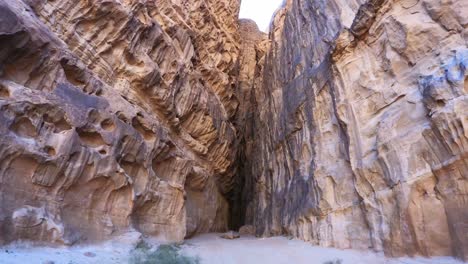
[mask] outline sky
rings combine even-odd
[[[260,30],[267,32],[269,27],[270,21],[275,10],[282,4],[283,0],[241,0],[240,18],[249,18],[255,21],[259,27]]]

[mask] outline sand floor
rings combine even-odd
[[[202,264],[260,264],[264,263],[273,264],[322,264],[328,261],[341,260],[343,264],[460,264],[465,263],[449,257],[427,258],[404,258],[392,259],[386,258],[381,254],[351,250],[345,250],[317,247],[298,240],[289,240],[283,237],[267,238],[244,237],[234,240],[221,239],[218,234],[205,234],[186,241],[182,247],[181,252],[186,255],[199,257]],[[0,248],[0,264],[42,264],[46,263],[63,264],[124,264],[129,263],[130,251],[134,248],[139,237],[139,233],[130,233],[112,241],[97,245],[53,248],[47,247],[32,247],[26,244],[18,244]]]

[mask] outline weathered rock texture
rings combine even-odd
[[[238,70],[239,40],[237,20],[240,2],[224,0],[104,0],[58,1],[36,0],[0,0],[0,243],[20,239],[65,243],[100,240],[130,229],[172,240],[180,240],[195,233],[226,230],[228,223],[228,195],[233,185],[236,133],[230,119],[234,117],[238,103],[234,96]]]
[[[268,37],[250,20],[237,21],[240,1],[218,0],[91,0],[69,1],[35,0],[0,0],[0,243],[23,239],[62,243],[101,240],[130,229],[176,241],[197,233],[242,228],[241,232],[262,235],[289,235],[324,246],[381,250],[391,256],[410,255],[453,255],[468,260],[468,2],[464,0],[347,0],[288,0],[275,17]]]
[[[275,17],[270,34],[271,45],[266,60],[261,84],[254,86],[254,133],[245,141],[254,143],[246,174],[252,177],[253,199],[247,199],[246,224],[255,224],[257,235],[272,235],[287,234],[324,246],[381,250],[392,256],[409,255],[454,255],[468,260],[468,47],[468,2],[461,0],[446,1],[434,0],[371,1],[317,0],[288,0]]]

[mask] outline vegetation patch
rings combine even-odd
[[[344,262],[340,259],[334,259],[336,260],[332,260],[324,262],[323,264],[341,264]]]
[[[161,245],[155,249],[145,242],[143,241],[138,243],[134,250],[132,250],[130,260],[130,264],[200,264],[200,260],[199,257],[193,257],[184,255],[180,252],[181,248],[179,245],[169,244],[171,245]]]

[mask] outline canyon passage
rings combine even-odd
[[[25,240],[40,245],[66,246],[103,243],[130,233],[171,242],[180,242],[207,233],[245,230],[258,237],[284,236],[322,247],[378,252],[388,257],[419,256],[449,256],[468,261],[468,0],[286,0],[273,17],[268,34],[260,31],[254,21],[239,18],[240,0],[0,0],[0,246]]]

